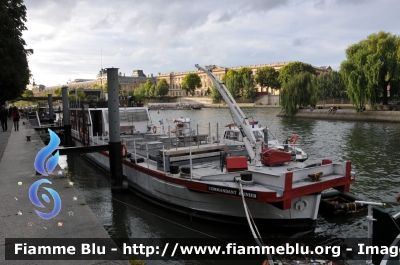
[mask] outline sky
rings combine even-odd
[[[333,70],[338,70],[342,61],[346,60],[345,51],[347,47],[364,39],[369,35],[383,30],[400,36],[400,1],[396,0],[223,0],[203,0],[199,1],[179,0],[24,0],[27,10],[27,29],[23,35],[28,47],[34,50],[34,54],[29,57],[29,66],[36,84],[42,84],[46,86],[61,85],[75,79],[94,79],[101,68],[118,67],[120,72],[130,76],[134,70],[143,70],[146,75],[162,73],[195,71],[194,64],[229,67],[280,62],[299,61],[318,66],[331,66]]]

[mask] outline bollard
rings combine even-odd
[[[31,136],[29,135],[26,136],[27,140],[27,141],[31,141],[30,137],[31,139]]]

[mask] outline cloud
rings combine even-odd
[[[326,4],[325,0],[315,0],[314,3],[314,7],[318,9],[322,9],[324,8]]]
[[[56,37],[57,35],[57,33],[53,31],[52,32],[46,33],[41,33],[37,34],[32,37],[32,40],[40,42],[46,41],[50,41]]]
[[[214,20],[217,23],[229,22],[230,21],[236,16],[237,12],[224,12],[218,19]]]
[[[303,44],[303,40],[298,38],[297,38],[293,40],[293,46],[296,46],[294,47],[298,46],[302,46]]]
[[[369,3],[373,1],[371,0],[337,0],[336,3],[340,5],[364,5]]]
[[[28,19],[32,19],[39,22],[43,22],[59,26],[69,21],[73,18],[73,14],[74,10],[79,4],[79,0],[61,0],[63,1],[53,0],[42,1],[32,0],[25,0],[24,3],[27,8]]]
[[[28,14],[27,30],[23,36],[29,48],[33,48],[36,53],[29,58],[30,69],[37,83],[48,85],[61,83],[71,78],[94,78],[101,67],[119,67],[121,72],[130,73],[135,69],[142,69],[147,73],[165,73],[195,70],[194,63],[205,65],[215,64],[227,67],[245,65],[292,61],[297,60],[316,65],[339,65],[345,58],[345,48],[366,38],[369,34],[384,30],[400,35],[400,18],[397,13],[400,8],[400,2],[396,0],[369,1],[317,0],[312,1],[298,0],[207,0],[195,2],[184,0],[115,0],[111,2],[107,0],[67,0],[63,1],[49,0],[25,0]]]
[[[111,29],[114,27],[115,23],[119,21],[119,15],[121,15],[117,12],[114,12],[107,14],[104,18],[100,19],[95,22],[90,26],[88,27],[92,30],[98,30]]]
[[[284,6],[290,3],[290,1],[288,0],[271,0],[267,1],[263,0],[255,0],[251,1],[238,1],[236,2],[241,3],[241,7],[245,10],[258,12],[262,12],[269,11],[278,7],[283,6]]]

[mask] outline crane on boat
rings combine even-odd
[[[252,131],[252,128],[249,120],[240,108],[237,103],[232,96],[224,83],[219,80],[211,71],[203,68],[197,64],[194,66],[201,71],[205,72],[207,74],[214,84],[224,100],[228,105],[232,114],[234,122],[236,123],[243,137],[243,141],[247,152],[251,160],[251,163],[258,167],[262,166],[261,159],[262,161],[262,151],[263,141],[259,139],[256,139]]]

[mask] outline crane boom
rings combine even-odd
[[[261,154],[262,142],[256,139],[252,131],[252,128],[248,119],[236,102],[230,93],[225,84],[218,79],[211,71],[203,68],[196,64],[195,67],[201,71],[205,72],[213,82],[222,97],[229,107],[233,117],[234,121],[242,134],[244,143],[247,151],[253,163],[257,166],[261,166]],[[254,152],[253,146],[257,150]]]

